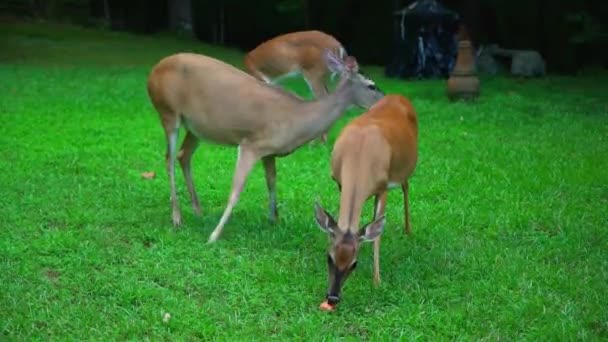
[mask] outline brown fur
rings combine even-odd
[[[348,268],[352,262],[354,253],[356,248],[354,243],[352,242],[341,242],[335,246],[335,262],[337,269],[344,270]]]
[[[275,157],[286,156],[302,145],[318,136],[340,117],[347,107],[354,105],[366,108],[378,101],[383,94],[368,88],[368,80],[359,74],[357,65],[347,66],[333,54],[324,55],[332,67],[341,73],[339,84],[334,92],[314,101],[305,101],[290,93],[260,81],[248,74],[224,62],[202,55],[187,53],[180,53],[162,59],[152,70],[148,79],[148,92],[152,103],[159,114],[168,142],[166,163],[170,182],[174,225],[181,225],[181,214],[177,200],[174,163],[178,155],[175,145],[179,128],[185,126],[187,133],[179,153],[179,161],[183,171],[195,212],[201,212],[191,175],[190,162],[200,139],[219,144],[240,147],[229,200],[223,215],[209,239],[211,243],[218,238],[242,191],[247,177],[257,161],[263,160],[269,194],[270,220],[276,220],[275,185],[276,174]]]
[[[320,31],[301,31],[281,35],[266,41],[260,44],[246,55],[244,63],[249,73],[255,76],[260,72],[270,78],[275,78],[294,71],[301,71],[306,74],[312,73],[316,76],[323,75],[329,72],[323,60],[322,53],[324,49],[331,49],[336,55],[343,46],[332,36]]]
[[[362,115],[351,121],[342,131],[335,144],[332,154],[332,176],[341,188],[340,209],[338,227],[342,232],[349,231],[354,234],[358,233],[362,207],[365,201],[372,196],[376,196],[378,208],[374,208],[374,217],[383,215],[389,182],[401,184],[404,194],[404,208],[406,233],[410,233],[407,187],[408,178],[413,174],[417,161],[417,144],[418,130],[416,113],[410,101],[401,95],[387,95]],[[379,236],[374,246],[375,254],[379,253]],[[351,252],[350,260],[354,259],[358,248],[353,248]],[[375,272],[379,283],[379,265]]]
[[[301,72],[308,83],[315,97],[327,95],[326,79],[329,72],[322,55],[324,49],[329,49],[337,55],[343,50],[342,45],[332,36],[320,31],[312,31],[303,31],[284,34],[263,42],[245,56],[244,63],[247,72],[260,80],[269,81],[293,72]],[[320,140],[326,142],[326,131]]]

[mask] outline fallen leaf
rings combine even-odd
[[[144,172],[140,175],[144,178],[147,179],[151,179],[155,178],[155,172],[151,171],[149,172]]]
[[[59,271],[52,269],[47,269],[44,273],[44,274],[49,281],[55,284],[56,282],[57,284],[59,277],[60,279],[61,274]]]
[[[170,313],[166,312],[163,316],[163,321],[164,323],[168,323],[171,318],[171,317]]]
[[[335,309],[335,305],[329,304],[327,300],[323,302],[322,302],[319,307],[322,311],[334,311]]]

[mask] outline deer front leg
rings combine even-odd
[[[236,204],[243,189],[248,175],[251,171],[255,163],[259,158],[253,150],[241,144],[238,149],[238,154],[235,172],[233,179],[231,192],[228,203],[220,220],[220,221],[208,239],[208,243],[213,243],[218,239],[222,232],[224,226],[230,216],[233,209]]]
[[[258,69],[252,58],[248,55],[245,58],[244,63],[246,72],[255,77],[269,84],[271,83],[271,79],[265,75],[260,71]]]
[[[170,192],[172,207],[172,220],[175,227],[181,225],[182,219],[177,197],[175,175],[175,163],[176,157],[177,141],[179,130],[179,118],[167,115],[169,118],[164,123],[167,140],[166,164],[170,185]]]
[[[277,207],[276,202],[276,162],[274,156],[267,156],[262,159],[265,171],[265,175],[269,196],[269,216],[270,220],[274,223],[277,221],[278,215]]]
[[[193,182],[191,171],[191,158],[193,154],[196,150],[199,144],[198,140],[192,133],[188,131],[185,138],[177,157],[180,163],[184,176],[191,199],[193,210],[196,215],[201,215],[201,210],[200,205],[196,191]]]
[[[374,285],[379,286],[381,281],[380,276],[380,241],[381,237],[379,235],[374,241],[373,249],[374,261]],[[387,192],[385,191],[380,194],[375,196],[374,216],[373,214],[374,220],[384,214],[387,196]]]
[[[325,70],[320,68],[317,69],[303,70],[303,75],[307,83],[309,88],[313,94],[316,99],[322,98],[328,94],[328,90],[325,81]],[[316,139],[326,145],[327,139],[327,131],[326,131]]]
[[[409,198],[408,194],[409,186],[407,179],[402,185],[403,198],[404,202],[404,214],[405,228],[404,230],[406,235],[411,235],[411,225],[409,211]]]

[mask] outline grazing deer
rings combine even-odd
[[[343,114],[346,108],[354,105],[368,108],[384,96],[371,80],[359,74],[357,61],[352,56],[343,61],[328,51],[323,55],[329,68],[341,76],[335,92],[314,101],[306,101],[293,94],[258,80],[246,73],[226,63],[206,56],[189,53],[176,54],[162,59],[151,71],[148,81],[148,91],[151,101],[158,112],[167,138],[166,164],[170,182],[173,224],[177,226],[181,224],[181,215],[177,199],[175,180],[175,159],[179,159],[195,213],[200,214],[200,206],[191,175],[191,158],[201,139],[218,144],[238,146],[238,155],[228,203],[218,224],[210,236],[208,242],[213,242],[218,239],[243,189],[248,175],[257,161],[262,159],[269,196],[270,219],[274,222],[277,218],[275,187],[276,174],[275,157],[286,156],[324,131]],[[178,130],[183,125],[187,132],[178,156],[177,149]]]
[[[329,234],[331,242],[327,257],[329,277],[329,288],[326,299],[320,306],[325,310],[333,310],[340,298],[341,289],[346,279],[356,267],[360,243],[364,241],[374,241],[374,283],[378,286],[380,282],[379,261],[380,236],[385,222],[384,214],[388,189],[399,185],[403,191],[405,231],[406,235],[411,235],[408,198],[408,179],[414,171],[417,160],[417,115],[409,100],[399,95],[387,95],[366,112],[349,123],[341,132],[335,143],[331,160],[332,178],[337,182],[340,192],[340,205],[338,222],[316,202],[315,205],[315,218],[321,229]],[[359,229],[362,208],[366,200],[375,195],[374,218],[372,222]]]
[[[319,31],[301,31],[281,35],[260,44],[246,55],[244,61],[246,70],[255,77],[270,84],[275,84],[282,79],[302,74],[315,98],[322,97],[328,93],[326,83],[327,75],[331,72],[327,67],[323,57],[323,51],[328,48],[341,59],[346,58],[346,52],[341,43],[332,36]],[[320,139],[325,144],[327,139],[327,131],[324,131]]]

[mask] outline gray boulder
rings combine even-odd
[[[491,55],[502,56],[511,58],[511,66],[510,70],[512,75],[527,77],[544,76],[546,73],[546,65],[544,60],[539,52],[532,50],[524,50],[506,49],[498,47],[498,45],[491,45],[486,48],[487,53]]]
[[[478,71],[482,73],[487,73],[493,75],[499,72],[499,65],[494,57],[486,47],[482,46],[478,50],[477,54],[476,65]]]

